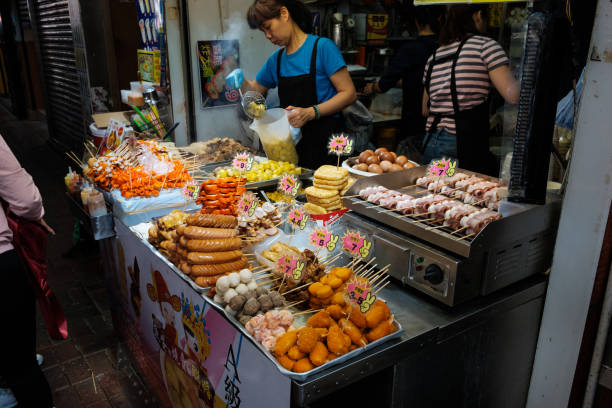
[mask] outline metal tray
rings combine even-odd
[[[202,298],[212,307],[220,313],[242,333],[247,338],[264,354],[271,360],[282,373],[295,380],[302,381],[332,366],[338,365],[375,347],[383,343],[395,338],[401,337],[404,331],[403,327],[398,321],[394,320],[395,332],[363,347],[358,348],[342,356],[304,373],[294,373],[282,367],[275,357],[258,342],[248,332],[238,321],[233,315],[227,313],[225,309],[203,294],[207,292],[210,288],[203,288],[195,284],[192,280],[169,261],[139,233],[130,228],[144,243],[147,247],[167,265],[189,284],[194,290],[203,295]]]
[[[92,233],[94,240],[100,240],[113,237],[115,236],[113,213],[107,208],[107,214],[95,217],[90,217],[88,213],[84,209],[68,192],[65,192],[72,213],[76,218],[82,221],[84,226]]]
[[[278,178],[271,179],[255,182],[246,182],[246,188],[250,190],[259,189],[268,187],[277,186],[280,179]],[[222,161],[224,162],[211,163],[201,166],[200,169],[207,172],[212,173],[216,168],[221,167],[231,166],[231,161]],[[306,179],[313,176],[314,170],[310,169],[302,168],[302,173],[298,174],[299,179]]]

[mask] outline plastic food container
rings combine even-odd
[[[250,126],[258,135],[268,159],[289,162],[294,164],[298,164],[298,157],[293,140],[288,119],[287,111],[281,108],[268,109],[261,119],[255,119]]]

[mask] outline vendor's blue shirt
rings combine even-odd
[[[317,47],[316,72],[316,82],[318,103],[324,102],[330,99],[337,94],[336,90],[329,77],[346,65],[341,53],[337,46],[328,38],[320,37]],[[315,42],[318,37],[313,35],[308,35],[306,40],[297,51],[289,55],[284,51],[281,58],[281,77],[292,77],[310,73],[310,68],[312,53]],[[256,76],[257,82],[269,89],[277,87],[278,83],[277,70],[277,61],[280,50],[276,50],[268,59]]]

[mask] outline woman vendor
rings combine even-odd
[[[425,67],[423,101],[423,113],[427,118],[426,129],[427,133],[423,145],[423,164],[429,163],[433,158],[452,157],[459,159],[458,167],[487,174],[497,173],[495,160],[489,150],[489,110],[488,99],[492,84],[508,103],[514,104],[518,102],[520,89],[509,68],[509,61],[502,47],[495,40],[476,34],[485,32],[487,25],[487,6],[455,5],[448,8],[445,22],[439,36],[439,47],[429,59]]]
[[[269,41],[276,45],[283,47],[270,56],[253,81],[245,80],[242,86],[243,91],[252,90],[265,95],[270,88],[278,87],[280,106],[290,111],[288,118],[290,125],[302,129],[302,138],[296,147],[299,157],[299,163],[302,167],[316,168],[332,159],[328,156],[327,143],[331,134],[340,132],[345,128],[341,111],[356,100],[356,91],[340,51],[331,40],[310,34],[312,25],[311,13],[300,0],[256,0],[247,12],[247,20],[250,28],[262,30]]]

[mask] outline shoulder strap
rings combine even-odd
[[[284,49],[285,48],[281,48],[278,54],[277,63],[277,82],[281,81],[280,80],[281,74],[281,57],[283,53]]]
[[[456,52],[453,56],[453,61],[451,71],[451,96],[453,104],[454,113],[456,114],[460,111],[459,107],[457,90],[456,85],[456,77],[455,73],[456,67],[460,52],[465,43],[472,37],[470,35],[460,43]]]
[[[316,72],[316,66],[317,46],[320,39],[320,37],[315,40],[315,45],[314,43],[311,59],[310,70],[310,74],[315,74]]]

